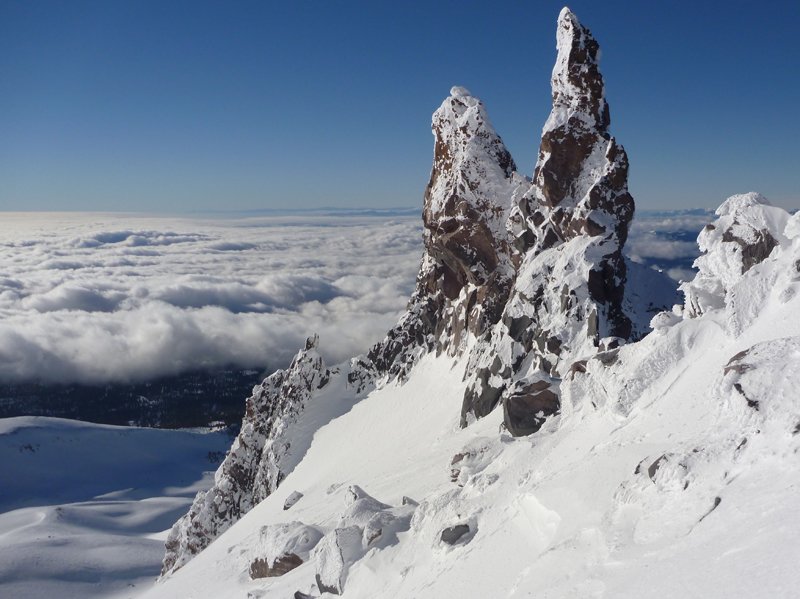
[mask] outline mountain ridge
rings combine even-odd
[[[640,458],[632,476],[592,450],[633,422],[643,440],[649,435],[636,418],[653,425],[653,416],[641,412],[642,397],[671,406],[677,403],[669,389],[699,380],[691,359],[696,348],[729,347],[760,323],[761,311],[778,283],[784,285],[777,302],[792,302],[797,274],[781,274],[798,249],[798,220],[754,193],[731,197],[698,238],[702,251],[695,279],[682,285],[686,303],[679,303],[667,278],[623,258],[622,252],[635,207],[627,188],[628,159],[624,150],[609,133],[610,115],[597,59],[600,46],[566,7],[557,20],[557,58],[553,73],[553,108],[544,128],[533,179],[523,177],[488,119],[484,105],[463,87],[455,87],[433,116],[434,160],[423,208],[425,251],[407,311],[382,342],[349,362],[328,368],[315,351],[317,339],[312,336],[287,370],[273,374],[253,390],[240,434],[215,477],[215,484],[170,531],[162,574],[166,590],[177,570],[189,566],[191,574],[174,576],[191,586],[192,558],[219,537],[250,558],[250,578],[279,578],[275,590],[301,587],[295,598],[323,593],[370,596],[380,587],[376,571],[390,577],[398,596],[439,596],[426,588],[459,582],[440,568],[451,552],[476,553],[488,561],[504,537],[513,537],[512,547],[543,557],[541,563],[510,560],[523,573],[546,566],[545,552],[560,538],[570,539],[578,551],[596,560],[638,541],[666,543],[672,537],[643,515],[629,526],[625,502],[673,517],[686,536],[720,505],[720,489],[731,484],[717,466],[737,463],[742,445],[731,451],[731,415],[750,424],[740,427],[746,443],[759,445],[761,430],[752,418],[768,418],[784,460],[797,451],[795,438],[781,439],[797,410],[781,396],[776,401],[761,382],[779,348],[793,348],[797,340],[763,339],[730,357],[710,388],[719,405],[693,411],[715,427],[708,450],[693,452],[684,448]],[[589,462],[600,462],[614,475],[597,485],[605,497],[602,523],[562,505],[536,469],[526,449],[573,472],[587,472],[564,456],[570,445]],[[330,431],[339,430],[344,443],[368,447],[346,433],[349,419],[358,437],[368,438],[387,460],[423,498],[398,497],[394,505],[375,500],[351,479],[358,471],[379,490],[395,489],[378,469],[328,463],[315,448],[325,446],[337,455],[355,456],[331,445]],[[315,519],[248,532],[236,522],[276,514],[276,501],[290,479],[301,496],[285,496],[284,510]],[[398,462],[404,450],[422,464],[449,453],[450,477],[445,486],[432,474],[421,475],[426,484],[410,483],[414,466]],[[379,402],[385,401],[383,420],[399,414],[416,422],[395,423],[408,437],[432,443],[434,457],[403,446],[403,436],[379,420]],[[321,489],[306,465],[311,460],[350,480]],[[419,412],[453,425],[437,436],[435,423],[419,420],[401,403],[404,397]],[[435,583],[425,573],[407,576],[419,559],[448,582]],[[637,445],[623,435],[609,453],[631,455]],[[223,561],[207,558],[232,576],[243,568],[242,560]],[[579,580],[587,596],[606,586],[592,575]],[[559,597],[571,586],[557,575],[547,583]],[[715,368],[722,355],[718,349],[696,363]],[[337,513],[325,497],[343,494],[344,510]],[[681,484],[691,507],[679,518]],[[592,523],[585,539],[573,522]],[[445,402],[433,408],[414,393]],[[476,589],[461,585],[465,596],[481,596]],[[382,552],[407,566],[400,572]],[[630,537],[629,541],[608,539],[606,533]],[[448,414],[460,396],[460,413]],[[668,444],[657,433],[654,448]],[[753,416],[763,404],[771,413]],[[509,591],[536,588],[528,582]],[[714,474],[698,482],[705,468]],[[730,399],[739,392],[745,403]],[[384,435],[363,428],[368,423]]]

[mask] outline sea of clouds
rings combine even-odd
[[[228,367],[269,369],[285,366],[311,333],[319,333],[321,353],[333,364],[365,351],[397,321],[412,290],[422,251],[422,231],[420,215],[327,215],[187,218],[90,214],[0,213],[0,381],[27,381],[99,383],[145,380],[192,370]],[[710,217],[706,214],[646,213],[638,216],[629,238],[628,253],[634,260],[667,270],[675,279],[692,275],[689,267],[698,250],[693,238]]]

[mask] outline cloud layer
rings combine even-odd
[[[422,251],[419,217],[263,217],[229,220],[122,217],[103,215],[59,215],[5,214],[0,231],[0,381],[35,380],[94,383],[147,379],[194,369],[233,365],[246,368],[275,368],[285,365],[310,334],[320,332],[322,352],[332,364],[364,351],[393,325],[410,295]]]
[[[189,219],[81,214],[4,214],[0,225],[0,380],[98,383],[149,379],[196,369],[232,366],[270,370],[287,364],[309,334],[320,333],[322,354],[332,364],[363,352],[392,326],[404,308],[411,291],[422,251],[419,215],[276,216],[235,219]],[[698,252],[694,238],[710,217],[705,213],[644,213],[637,215],[626,250],[633,260],[664,270],[677,279],[691,277],[690,264]]]
[[[701,210],[689,211],[642,211],[637,213],[630,230],[625,252],[632,260],[663,271],[677,281],[692,279],[695,271],[691,268],[693,261],[700,253],[696,240],[699,233],[704,225],[714,220],[713,212]]]

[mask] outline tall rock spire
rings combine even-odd
[[[588,29],[582,26],[567,7],[559,15],[557,27],[557,58],[551,79],[553,107],[544,127],[532,185],[514,206],[507,225],[521,258],[515,282],[500,322],[475,349],[468,370],[474,374],[465,395],[461,423],[466,424],[470,416],[481,417],[503,401],[506,425],[515,434],[528,434],[538,429],[546,416],[559,411],[559,381],[575,360],[596,352],[602,338],[630,338],[633,329],[623,307],[626,266],[621,253],[635,206],[627,188],[628,161],[624,150],[608,133],[610,118],[598,62],[599,47]]]
[[[432,350],[458,354],[463,350],[469,337],[484,335],[499,319],[513,283],[515,271],[512,256],[515,252],[506,225],[514,197],[529,187],[527,181],[516,173],[513,159],[490,122],[484,104],[463,87],[453,87],[449,96],[433,114],[434,155],[431,176],[424,195],[423,215],[425,252],[407,312],[382,342],[373,347],[367,357],[379,377],[402,378],[421,353]]]
[[[608,132],[610,120],[603,79],[598,66],[599,44],[568,8],[564,8],[559,16],[557,27],[557,58],[551,78],[553,107],[544,126],[532,188],[513,213],[511,225],[520,249],[546,249],[578,235],[600,236],[621,246],[625,243],[628,226],[633,216],[634,204],[627,188],[628,160],[624,150]]]

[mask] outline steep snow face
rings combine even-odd
[[[465,395],[461,420],[465,425],[472,416],[483,417],[502,401],[506,415],[506,424],[514,434],[530,434],[540,427],[545,417],[559,410],[559,382],[575,361],[595,352],[604,338],[622,338],[605,342],[607,346],[645,333],[631,322],[647,321],[636,310],[648,308],[635,301],[625,301],[626,265],[621,253],[635,206],[627,188],[628,161],[624,150],[608,133],[609,113],[597,60],[600,47],[588,31],[567,8],[560,13],[557,28],[558,55],[552,78],[553,108],[544,128],[532,187],[515,204],[507,225],[523,258],[500,323],[477,346],[470,363],[476,374]]]

